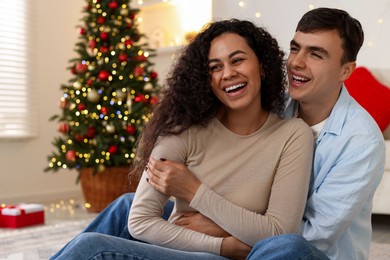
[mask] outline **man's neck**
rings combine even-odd
[[[310,104],[300,103],[298,111],[298,118],[300,118],[310,126],[316,125],[317,124],[323,121],[327,118],[328,118],[333,108],[334,104],[325,106],[323,104],[319,105],[315,104]]]
[[[321,99],[313,100],[309,102],[305,101],[299,101],[298,116],[310,126],[313,126],[323,121],[328,118],[332,111],[341,93],[341,88],[336,92],[329,92],[326,97],[322,97]]]

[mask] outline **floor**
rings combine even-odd
[[[88,224],[91,219],[92,219],[98,214],[94,213],[88,213],[85,208],[83,204],[82,200],[68,199],[70,200],[62,200],[53,203],[49,203],[45,205],[45,223],[50,225],[57,224],[63,222],[68,222],[72,220],[88,220]],[[373,231],[372,240],[374,242],[381,243],[390,244],[390,215],[373,215],[372,220]],[[16,232],[17,230],[11,231],[13,230],[0,228],[0,233],[5,233]]]
[[[98,214],[94,213],[88,213],[84,204],[83,199],[72,199],[66,200],[61,200],[56,202],[45,204],[45,217],[46,222],[52,223],[56,223],[65,220],[75,220],[88,219]]]
[[[94,213],[88,213],[85,208],[81,199],[72,199],[68,200],[62,200],[54,203],[46,204],[46,220],[51,223],[56,223],[60,222],[64,220],[74,219],[75,220],[91,218],[91,216],[97,215]],[[372,217],[372,225],[373,229],[372,240],[373,242],[384,243],[390,244],[390,215],[376,215],[375,213]]]
[[[88,213],[85,208],[81,199],[72,199],[68,200],[62,200],[54,203],[50,203],[46,205],[45,212],[46,222],[53,223],[57,223],[66,220],[75,219],[73,220],[88,219],[98,214],[94,213]],[[372,217],[372,225],[373,229],[372,240],[373,242],[384,243],[390,244],[390,215],[380,215],[374,214]]]
[[[372,217],[372,221],[373,231],[372,240],[373,242],[384,243],[390,244],[390,215],[378,215],[374,214]]]
[[[45,225],[54,225],[60,223],[64,221],[69,221],[84,220],[94,218],[98,213],[88,213],[84,204],[83,199],[76,199],[70,198],[72,199],[60,200],[55,202],[49,203],[43,203],[44,209],[44,219]],[[8,232],[17,231],[25,228],[14,229],[0,228],[0,232]],[[6,205],[0,205],[1,207]]]

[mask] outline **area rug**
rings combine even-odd
[[[85,227],[91,222],[92,218],[80,220],[64,221],[63,222],[49,225],[43,225],[35,226],[18,230],[6,230],[2,229],[0,232],[0,259],[15,260],[35,260],[48,259],[81,231]]]
[[[384,243],[373,242],[371,244],[369,260],[390,260],[390,244]]]
[[[17,230],[6,230],[2,229],[0,232],[0,260],[35,260],[48,259],[81,231],[86,226],[90,223],[93,217],[87,219],[67,221],[48,225],[43,225]],[[373,242],[371,245],[370,260],[390,260],[390,244]]]

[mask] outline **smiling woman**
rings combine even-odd
[[[30,8],[30,0],[2,0],[0,3],[0,101],[0,138],[21,138],[30,137],[35,135],[34,114],[33,102],[31,90],[31,78],[29,74],[29,67],[30,47],[31,39],[28,34],[32,31],[27,27],[31,24],[29,12]]]
[[[80,234],[55,255],[52,259],[84,259],[106,253],[106,247],[113,256],[140,254],[149,259],[211,259],[242,258],[247,255],[253,245],[260,239],[282,233],[296,232],[302,217],[310,178],[313,139],[311,129],[300,119],[285,120],[279,116],[284,107],[285,78],[283,53],[274,38],[263,28],[257,27],[249,21],[233,19],[215,22],[208,25],[184,49],[174,63],[161,94],[161,100],[155,108],[153,116],[143,130],[136,152],[136,161],[131,173],[137,176],[142,175],[130,210],[128,221],[115,221],[114,225],[126,223],[126,227],[117,229],[122,233],[88,232]],[[168,220],[161,217],[165,204],[169,205],[171,196],[175,198],[175,207]],[[186,222],[192,213],[204,220],[198,227],[187,226]],[[89,245],[93,245],[99,252],[94,252]],[[107,225],[112,226],[109,217]],[[141,243],[131,238],[147,242]],[[129,196],[125,201],[132,201]]]

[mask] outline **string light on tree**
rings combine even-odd
[[[110,166],[128,166],[133,159],[134,146],[141,129],[151,116],[153,107],[158,101],[157,95],[159,88],[157,84],[157,74],[154,70],[149,58],[154,56],[155,51],[149,48],[147,43],[139,41],[143,38],[138,29],[137,17],[138,9],[132,9],[128,0],[84,0],[86,4],[83,11],[84,16],[78,28],[79,38],[75,49],[77,56],[70,60],[69,71],[70,79],[68,83],[61,86],[63,93],[59,101],[60,114],[55,115],[50,119],[58,122],[59,137],[56,137],[53,143],[57,149],[48,156],[49,165],[46,170],[56,171],[63,168],[72,169],[79,169],[91,167],[97,171],[101,171]]]

